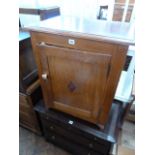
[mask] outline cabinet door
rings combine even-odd
[[[72,115],[92,122],[97,123],[98,118],[101,108],[100,108],[104,101],[106,84],[110,71],[111,55],[108,54],[96,53],[85,51],[57,47],[44,44],[40,44],[38,47],[39,56],[40,60],[40,72],[41,84],[43,89],[44,99],[46,104],[48,108],[53,108],[68,113]]]

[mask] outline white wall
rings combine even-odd
[[[114,1],[112,0],[30,0],[32,1],[24,0],[20,0],[19,2],[19,6],[22,7],[34,7],[38,6],[45,7],[56,6],[60,6],[60,9],[61,15],[73,16],[77,17],[84,18],[96,19],[99,11],[99,6],[102,5],[106,5],[110,4],[111,1]],[[31,18],[27,16],[29,15],[20,15],[21,23],[25,23],[28,24],[27,22],[31,20],[29,19]],[[31,21],[36,22],[39,20],[38,17],[32,17],[32,19]]]

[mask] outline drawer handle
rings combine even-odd
[[[74,121],[70,120],[69,119],[68,124],[73,125]]]
[[[43,80],[47,80],[47,74],[45,72],[43,75],[42,73],[42,78]]]

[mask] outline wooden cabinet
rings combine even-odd
[[[63,32],[61,28],[58,31],[55,24],[55,30],[53,31],[51,27],[52,20],[49,20],[50,27],[46,27],[47,22],[46,20],[45,25],[29,28],[31,31],[31,36],[33,48],[38,68],[45,104],[47,108],[53,108],[64,112],[96,124],[102,124],[102,125],[106,122],[115,92],[119,78],[120,74],[124,64],[129,43],[123,41],[113,40],[106,39],[91,33],[96,30],[96,33],[103,33],[103,29],[105,25],[105,30],[108,30],[106,26],[108,26],[97,21],[88,23],[83,23],[82,27],[87,25],[91,35],[82,32],[78,34],[75,30],[71,33],[67,31]],[[55,19],[60,20],[59,26],[65,25],[65,19],[60,17]],[[96,26],[93,31],[90,24]],[[72,30],[72,23],[69,25]],[[55,23],[56,24],[53,19],[53,27]],[[76,23],[73,24],[77,24],[77,27],[80,26]],[[63,20],[63,23],[60,21]]]
[[[34,58],[33,54],[32,49],[30,38],[30,34],[28,32],[24,32],[20,31],[19,34],[19,124],[24,127],[36,133],[41,134],[40,126],[38,121],[37,116],[34,110],[33,109],[34,105],[42,96],[40,85],[38,78],[37,69]]]
[[[24,127],[38,134],[41,134],[40,126],[36,113],[33,109],[34,105],[35,104],[37,103],[40,98],[41,100],[41,90],[39,86],[38,88],[37,88],[33,91],[31,95],[24,94],[20,92],[19,95],[19,124]]]
[[[26,93],[26,89],[34,82],[38,79],[37,70],[37,69],[34,58],[32,50],[31,42],[30,38],[30,34],[28,32],[24,32],[20,31],[19,34],[19,91],[23,93]]]
[[[37,116],[33,108],[36,102],[41,98],[42,98],[42,94],[40,86],[40,83],[38,79],[38,73],[37,68],[32,50],[32,47],[29,32],[21,30],[19,32],[19,121],[20,125],[31,130],[32,131],[41,134],[40,126],[38,120]],[[29,14],[40,15],[40,19],[43,20],[60,14],[59,7],[53,7],[51,8],[46,9],[36,8],[21,8],[20,7],[19,12],[25,14]],[[19,25],[21,28],[21,24],[19,20]]]
[[[95,121],[97,119],[101,104],[105,95],[104,91],[109,75],[111,56],[110,54],[95,53],[91,53],[91,52],[72,49],[57,47],[46,45],[39,45],[38,51],[39,51],[41,66],[43,66],[41,70],[42,75],[42,84],[44,88],[44,93],[46,93],[45,98],[48,108],[52,107],[71,114],[77,116]],[[45,78],[44,80],[44,76],[48,76]]]

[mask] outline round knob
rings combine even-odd
[[[41,46],[45,45],[45,42],[40,42],[40,45],[43,45]]]
[[[45,73],[46,74],[42,74],[42,78],[43,80],[47,80],[47,74]]]

